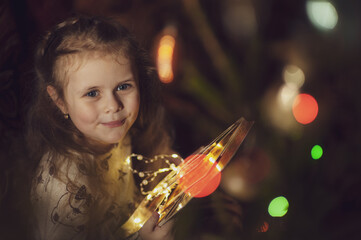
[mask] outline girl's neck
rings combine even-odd
[[[86,142],[86,143],[91,150],[98,155],[102,155],[108,152],[121,143],[119,142],[120,143],[109,144],[103,143],[96,141],[87,139]]]

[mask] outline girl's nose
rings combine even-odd
[[[105,112],[116,112],[122,109],[123,107],[121,100],[114,94],[111,94],[106,100]]]

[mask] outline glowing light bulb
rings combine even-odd
[[[294,117],[295,117],[296,121],[302,124],[308,124],[314,121],[318,113],[318,106],[317,102],[311,95],[307,94],[298,94],[293,103],[292,109]]]
[[[222,169],[220,165],[218,164],[217,163],[216,168],[220,173]]]
[[[184,206],[181,204],[179,204],[177,208],[177,210],[179,210]]]
[[[323,0],[323,1],[319,0],[315,1],[313,0],[309,0],[306,4],[306,8],[307,14],[310,20],[313,24],[315,26],[321,30],[329,30],[333,29],[336,25],[338,21],[338,15],[336,10],[334,6],[328,1]]]
[[[323,154],[323,150],[321,146],[320,145],[316,145],[312,147],[311,151],[311,155],[314,160],[317,160],[321,158]]]
[[[283,217],[288,211],[289,205],[288,201],[285,197],[281,196],[274,198],[270,203],[268,209],[269,214],[273,217]]]
[[[212,157],[210,157],[209,160],[211,163],[215,163],[216,160]]]
[[[159,187],[157,187],[153,189],[153,193],[159,193],[161,190],[161,188]]]

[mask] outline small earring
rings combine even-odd
[[[64,114],[64,118],[67,119],[71,118],[70,117],[69,114]]]

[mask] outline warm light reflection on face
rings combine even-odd
[[[64,91],[66,106],[65,112],[68,112],[71,120],[74,124],[89,140],[105,144],[117,143],[122,140],[135,121],[138,115],[139,105],[140,100],[138,88],[132,72],[130,62],[125,57],[119,57],[117,61],[112,57],[108,56],[97,57],[93,56],[88,59],[77,69],[69,72],[68,77],[68,83]]]

